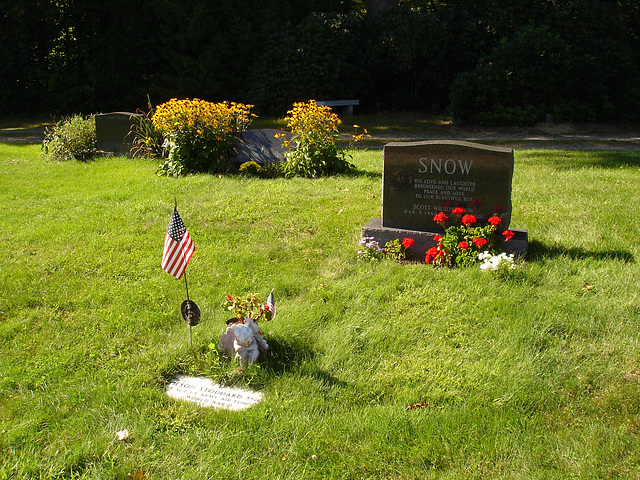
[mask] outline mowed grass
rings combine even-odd
[[[640,156],[636,153],[606,152],[516,151],[512,226],[528,228],[531,245],[527,262],[517,270],[497,275],[477,269],[443,270],[420,264],[364,263],[355,260],[360,229],[370,218],[380,215],[382,152],[375,150],[353,152],[357,175],[320,179],[269,180],[231,176],[194,175],[179,179],[156,178],[154,160],[101,157],[89,163],[42,161],[38,146],[1,144],[0,149],[0,199],[4,208],[0,240],[0,479],[126,479],[143,469],[148,479],[278,479],[637,478],[640,474],[640,277],[639,254]],[[220,306],[225,296],[255,292],[265,297],[273,287],[278,308],[277,319],[263,326],[272,354],[244,372],[218,356],[215,348],[228,316]],[[167,398],[163,384],[177,373],[206,376],[218,382],[264,391],[263,401],[242,413],[208,409]],[[159,269],[163,243],[174,199],[197,248],[187,271],[190,297],[202,308],[202,323],[193,328],[193,348],[178,308],[186,297],[184,283]],[[114,432],[126,428],[131,436],[120,443]]]

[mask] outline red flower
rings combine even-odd
[[[440,223],[442,224],[449,220],[449,219],[443,212],[439,212],[439,213],[435,215],[433,219],[436,223]]]
[[[447,201],[445,202],[444,202],[442,206],[443,208],[450,207],[453,205],[452,201]]]
[[[457,207],[452,210],[453,215],[454,214],[457,215],[461,215],[465,213],[465,209],[461,207]]]
[[[502,221],[499,217],[495,216],[493,216],[488,219],[488,223],[491,225],[496,226],[500,225],[502,222]]]
[[[483,204],[482,200],[478,199],[473,199],[471,203],[475,206],[477,207]]]
[[[415,244],[415,240],[414,240],[411,238],[405,238],[402,240],[402,244],[405,249],[409,249],[411,246]]]
[[[443,237],[441,235],[437,235],[433,237],[433,240],[437,242],[440,242],[441,241]]]
[[[487,243],[487,240],[483,238],[477,237],[476,237],[473,240],[473,242],[479,249]]]
[[[461,250],[465,250],[469,248],[469,244],[465,241],[461,241],[460,243],[459,241],[458,248],[460,248]]]
[[[507,241],[514,237],[515,236],[514,232],[513,232],[509,230],[505,230],[502,234],[505,238],[505,241]]]
[[[435,247],[431,247],[426,253],[425,259],[425,263],[430,264],[433,260],[438,254],[438,249]]]
[[[497,205],[493,207],[494,212],[502,212],[504,209],[505,208],[501,205]]]
[[[466,226],[469,226],[473,224],[477,221],[475,216],[471,215],[466,215],[461,218],[462,223]]]
[[[226,295],[227,300],[232,300],[233,298],[232,296],[228,295]]]

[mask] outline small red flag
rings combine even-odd
[[[195,248],[194,244],[180,216],[175,208],[166,232],[165,238],[163,255],[161,265],[164,270],[176,278],[181,278],[194,252]]]

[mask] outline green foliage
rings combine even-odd
[[[374,237],[365,237],[359,240],[360,248],[357,253],[358,260],[363,260],[370,261],[386,259],[399,262],[407,260],[411,258],[411,254],[410,247],[416,242],[412,239],[407,237],[402,240],[396,239],[386,242],[382,247]]]
[[[170,0],[150,4],[141,0],[116,0],[88,5],[79,2],[46,0],[27,5],[19,2],[6,8],[0,19],[0,112],[29,111],[63,114],[76,111],[133,111],[150,96],[157,105],[171,98],[236,98],[254,103],[258,112],[280,115],[294,102],[309,98],[323,99],[360,98],[362,110],[377,108],[389,111],[400,108],[449,109],[458,121],[488,124],[528,125],[544,119],[544,114],[554,114],[558,121],[583,121],[637,120],[640,116],[640,24],[637,3],[626,0],[573,0],[569,2],[517,0],[404,1],[368,22],[363,14],[366,1],[312,1],[274,0],[237,2],[233,0],[179,2]]]
[[[233,151],[233,143],[236,136],[247,129],[251,122],[253,116],[250,112],[251,105],[246,105],[233,102],[212,103],[198,99],[181,100],[173,99],[158,106],[155,110],[151,119],[153,127],[164,137],[163,147],[168,153],[166,162],[158,170],[159,175],[179,176],[183,173],[202,172],[226,172],[230,167],[229,161]]]
[[[493,256],[500,252],[500,244],[498,234],[498,227],[502,222],[498,212],[488,219],[486,225],[480,225],[474,215],[467,214],[463,207],[455,207],[452,212],[457,218],[453,225],[446,226],[450,219],[441,211],[434,217],[434,221],[438,223],[444,228],[446,227],[444,236],[439,236],[435,238],[439,244],[426,252],[425,263],[440,267],[445,266],[451,268],[458,266],[467,267],[480,262],[479,254],[485,252]],[[506,230],[501,234],[508,240],[513,237],[513,232]]]
[[[346,159],[347,155],[343,149],[339,149],[336,142],[338,135],[338,126],[341,122],[336,114],[332,112],[330,107],[317,105],[314,99],[307,102],[295,103],[285,119],[292,134],[290,141],[283,135],[283,145],[286,150],[286,161],[283,167],[284,172],[287,177],[299,176],[306,177],[316,177],[350,172],[355,167]]]
[[[278,115],[282,114],[294,103],[306,98],[322,100],[343,99],[360,99],[367,96],[372,87],[375,65],[372,61],[371,45],[364,20],[354,16],[323,14],[319,13],[311,15],[287,29],[275,31],[269,39],[263,54],[249,73],[249,97],[261,112]]]
[[[254,320],[257,320],[267,313],[265,319],[270,320],[271,318],[271,314],[265,304],[256,294],[248,294],[243,298],[236,296],[226,295],[225,301],[223,302],[222,307],[225,311],[231,314],[238,319],[242,320],[244,317],[248,317]]]
[[[164,140],[162,132],[157,129],[152,120],[155,110],[149,103],[149,108],[147,112],[141,112],[142,115],[133,117],[135,122],[132,128],[131,134],[133,139],[131,151],[134,156],[138,155],[150,157],[163,157],[167,155],[163,146]]]
[[[96,137],[95,120],[93,116],[85,118],[80,115],[74,115],[69,117],[64,118],[58,122],[53,127],[46,129],[45,136],[42,147],[42,151],[46,159],[57,160],[76,160],[87,161],[96,153]]]

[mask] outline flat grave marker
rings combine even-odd
[[[228,410],[237,411],[246,409],[258,403],[262,399],[263,393],[239,388],[225,387],[214,383],[209,379],[201,377],[190,377],[182,375],[178,375],[166,384],[166,392],[169,397],[179,400],[189,401],[197,404],[202,407],[211,407]]]

